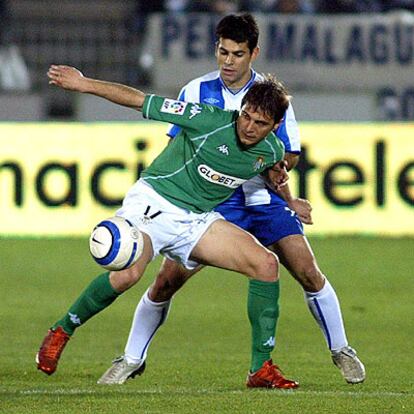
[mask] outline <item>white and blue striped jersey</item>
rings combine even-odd
[[[250,81],[241,90],[233,91],[227,87],[221,79],[218,70],[195,79],[191,81],[181,89],[178,99],[184,101],[198,103],[204,103],[217,106],[224,109],[235,110],[239,110],[241,106],[241,102],[244,96],[255,81],[264,79],[261,75],[252,70]],[[266,186],[263,180],[259,175],[245,183],[237,189],[231,198],[226,203],[239,205],[241,203],[247,206],[268,204],[273,203],[284,203],[284,201]],[[293,109],[290,104],[284,117],[276,132],[276,134],[284,144],[286,152],[299,154],[301,149],[298,128]],[[168,135],[173,138],[177,135],[180,128],[174,125],[169,130]]]

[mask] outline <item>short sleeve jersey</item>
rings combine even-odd
[[[197,213],[209,211],[232,195],[236,188],[282,159],[284,155],[284,146],[273,132],[253,146],[245,147],[239,141],[236,130],[237,111],[227,111],[211,105],[184,102],[152,95],[145,97],[143,109],[144,118],[173,123],[181,127],[180,131],[176,137],[141,175],[158,193],[175,205]]]
[[[219,71],[214,71],[192,80],[181,89],[178,99],[184,101],[205,103],[214,105],[224,109],[236,110],[240,109],[242,99],[253,84],[257,81],[263,80],[263,77],[252,69],[250,80],[242,89],[235,91],[229,89],[221,79]],[[267,187],[261,177],[257,176],[245,183],[237,189],[230,199],[225,202],[229,205],[244,205],[248,206],[253,205],[263,205],[273,203],[286,205],[285,201]],[[286,152],[300,154],[301,148],[298,127],[292,105],[289,105],[285,115],[276,132],[277,137],[283,142]],[[172,125],[168,133],[170,137],[174,138],[181,128],[177,125]]]

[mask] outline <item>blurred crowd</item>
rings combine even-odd
[[[414,0],[339,0],[335,1],[329,0],[154,0],[150,1],[146,0],[137,0],[137,12],[143,14],[157,12],[169,12],[173,13],[188,12],[209,12],[221,14],[244,11],[254,12],[297,13],[359,13],[363,12],[370,13],[375,13],[386,12],[400,9],[414,11]]]
[[[9,12],[6,1],[4,0],[0,0],[0,45],[1,45],[6,42],[6,29],[8,24],[9,18]]]

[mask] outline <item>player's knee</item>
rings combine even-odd
[[[130,268],[120,271],[111,271],[110,276],[111,285],[120,293],[124,292],[137,283],[141,276],[136,266],[135,265]]]
[[[269,251],[264,251],[259,260],[256,260],[256,264],[254,272],[256,272],[251,276],[258,280],[269,282],[273,282],[279,279],[279,263],[278,259],[276,255]]]

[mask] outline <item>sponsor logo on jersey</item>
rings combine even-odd
[[[200,113],[201,113],[202,109],[202,107],[197,104],[193,104],[191,107],[190,111],[191,115],[190,115],[189,119],[191,119]]]
[[[227,145],[225,144],[223,144],[216,147],[217,150],[226,155],[229,155],[229,150]]]
[[[220,173],[214,170],[206,165],[203,164],[198,166],[198,173],[205,179],[210,182],[230,188],[235,189],[247,181],[247,180]]]
[[[169,99],[164,99],[160,112],[173,114],[178,115],[183,115],[184,112],[187,105],[187,103],[185,102]]]
[[[264,163],[265,165],[264,159],[263,157],[259,156],[256,160],[253,167],[255,171],[260,170],[262,167],[263,169]]]
[[[220,102],[219,101],[219,100],[215,98],[211,97],[207,98],[206,98],[202,101],[208,104],[215,105]]]

